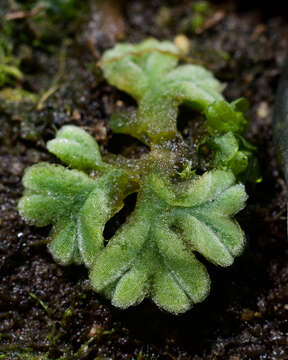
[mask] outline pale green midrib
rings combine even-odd
[[[175,93],[175,88],[177,88],[177,85],[181,87],[181,84],[189,86],[194,86],[206,94],[207,99],[202,100],[201,103],[205,101],[206,103],[207,101],[207,106],[215,102],[215,101],[219,101],[224,99],[222,95],[215,90],[210,88],[209,86],[206,86],[204,81],[195,80],[191,79],[191,81],[185,80],[177,80],[173,79],[169,80],[168,81],[164,79],[158,86],[161,90],[161,87],[166,86],[168,87],[168,91],[169,89],[172,93],[168,95],[173,96]],[[197,98],[195,98],[195,102],[199,101],[199,96],[197,93]],[[193,100],[193,92],[191,92],[191,100]],[[171,91],[169,88],[170,87],[171,87]]]
[[[76,193],[72,194],[72,192],[69,196],[69,194],[62,195],[64,194],[60,192],[54,192],[53,194],[48,190],[42,190],[26,189],[28,190],[24,196],[28,196],[39,195],[43,196],[48,197],[53,200],[58,201],[64,202],[67,205],[72,203],[72,207],[74,208],[74,206],[78,205],[78,200],[76,199],[77,200],[77,204],[75,204],[75,200],[79,195],[79,193],[83,191],[83,198],[85,195],[85,197],[81,202],[81,203],[85,203],[85,202],[91,193],[95,188],[96,187],[96,183],[94,184],[89,184],[89,187],[91,187],[91,189],[87,190],[86,189],[82,190],[80,190]]]
[[[145,84],[142,84],[143,88],[140,90],[144,93],[146,93],[148,88],[149,88],[149,79],[145,71],[145,68],[144,68],[135,62],[131,60],[130,63],[131,61],[132,66],[136,68],[142,73],[143,79],[145,79]],[[138,90],[137,89],[137,94],[134,94],[130,93],[131,96],[135,98],[135,99],[138,103],[141,99],[143,95],[142,94],[138,94]],[[139,82],[139,80],[137,79],[134,80],[137,82]]]
[[[99,178],[93,179],[89,178],[89,182],[86,186],[86,188],[84,188],[75,193],[66,194],[64,195],[60,192],[55,192],[53,193],[48,190],[40,190],[28,189],[26,196],[40,195],[41,196],[47,197],[52,200],[56,202],[61,202],[63,209],[63,214],[60,215],[72,220],[76,219],[78,221],[80,211],[91,194],[99,184],[97,180],[100,182],[105,183],[106,179],[114,175],[109,172],[105,173]],[[55,225],[59,220],[59,216],[56,216],[54,221],[50,222]],[[64,209],[68,206],[70,206],[69,210],[69,214],[65,215],[66,210]],[[118,169],[115,171],[121,175],[125,173]],[[110,193],[112,189],[110,187],[109,192]]]
[[[27,186],[26,189],[27,194],[30,195],[33,193],[38,195],[53,196],[55,197],[64,194],[58,191],[48,190],[49,189],[42,190]],[[90,187],[95,186],[95,180],[87,176],[88,181],[90,181],[83,185],[83,188],[76,192],[76,194],[86,188]],[[67,193],[62,197],[67,197],[71,196],[73,193],[71,191],[69,196],[69,193]],[[38,170],[41,171],[41,170],[42,169]],[[56,195],[51,195],[54,194]]]
[[[91,152],[91,144],[87,144],[84,142],[80,142],[72,138],[60,137],[55,136],[55,139],[48,141],[47,146],[48,150],[58,158],[58,155],[54,154],[53,152],[49,150],[49,142],[60,140],[64,142],[69,145],[72,143],[72,145],[83,147],[87,152]],[[99,150],[98,147],[93,144],[96,155],[96,158],[92,167],[90,168],[97,170],[97,169],[106,171],[105,170],[107,167],[107,163],[106,165],[103,161]]]
[[[217,197],[216,199],[210,199],[206,201],[193,206],[182,206],[180,202],[175,202],[175,203],[170,205],[174,206],[176,208],[172,210],[174,211],[182,211],[182,210],[199,212],[206,211],[213,212],[215,209],[209,206],[212,202],[213,206],[217,201]],[[225,216],[224,214],[218,213],[216,214],[220,216]]]
[[[205,201],[192,206],[187,205],[183,206],[181,200],[177,202],[177,194],[174,195],[174,199],[169,199],[165,198],[158,194],[158,197],[165,201],[170,207],[173,207],[172,211],[177,213],[178,211],[185,210],[190,210],[197,211],[198,208],[200,212],[202,208],[206,207],[203,210],[212,212],[212,211],[211,207],[209,210],[209,204],[213,203],[213,204],[217,203],[218,198],[227,190],[231,187],[227,187],[223,192],[220,192],[214,195],[216,196]],[[218,214],[221,215],[226,216],[220,213]]]
[[[137,251],[135,255],[127,264],[126,262],[125,270],[122,272],[121,270],[120,273],[116,278],[114,277],[112,281],[106,284],[103,290],[104,290],[112,284],[113,282],[118,283],[119,279],[129,272],[135,263],[146,244],[149,240],[149,236],[151,229],[151,225],[147,234],[146,238],[143,243],[141,247],[138,252]],[[109,243],[112,242],[114,237],[117,233],[109,240],[107,247],[108,245],[109,247]],[[117,286],[117,284],[116,284],[113,294]]]
[[[165,260],[164,256],[161,252],[157,243],[156,240],[153,240],[155,247],[157,250],[158,258],[160,259],[161,265],[163,265],[164,269],[166,267],[174,280],[179,287],[184,293],[186,297],[190,300],[193,305],[194,303],[194,301],[184,288],[182,286],[177,276],[173,270],[167,263]]]
[[[169,272],[172,276],[174,280],[182,291],[183,291],[185,295],[194,305],[194,301],[184,288],[182,286],[177,276],[170,266],[169,266],[165,260],[164,255],[163,256],[155,238],[151,238],[153,239],[151,240],[154,244],[156,249],[157,249],[158,257],[162,263],[163,266],[168,268]],[[173,209],[169,203],[162,198],[157,194],[156,194],[158,198],[162,200],[163,208],[165,205],[165,208],[169,208],[169,210],[173,212]],[[161,221],[160,216],[155,216],[155,218],[153,222],[152,223],[153,228],[157,222],[158,219],[159,223]],[[160,210],[159,213],[161,213]],[[177,233],[176,236],[178,236]],[[169,226],[168,229],[169,231]]]
[[[140,249],[135,254],[135,255],[132,260],[128,262],[127,266],[124,271],[111,281],[112,282],[107,283],[104,289],[111,285],[114,281],[116,281],[129,271],[130,271],[138,257],[143,250],[144,247],[146,246],[149,247],[149,244],[147,245],[148,242],[154,242],[153,238],[151,235],[152,228],[155,221],[156,220],[152,221],[151,222],[149,228],[146,235],[146,239],[144,240],[142,245]],[[151,209],[152,207],[151,203],[153,203],[153,196],[148,196],[146,200],[145,197],[145,189],[143,189],[143,196],[145,203],[143,204],[142,205],[140,201],[138,207],[138,208],[134,210],[134,216],[137,217],[137,215],[140,211],[143,214],[148,213],[143,217],[157,219],[158,217],[157,210],[159,212],[159,208],[161,208],[161,204],[156,205],[158,209],[155,210],[151,213]],[[108,247],[110,242],[112,244],[110,245],[111,247],[113,243],[113,239],[117,234],[120,230],[121,226],[117,231],[115,235],[110,239],[107,245]],[[150,200],[150,207],[146,204],[149,203],[149,198]],[[155,243],[155,244],[157,248],[157,244]],[[154,201],[155,203],[155,198]],[[163,205],[163,200],[162,203]]]
[[[199,212],[197,212],[188,215],[194,217],[196,220],[205,225],[215,237],[220,244],[224,247],[232,258],[236,257],[235,256],[231,251],[223,242],[220,236],[219,237],[219,232],[218,232],[216,227],[210,222],[206,220],[208,219],[204,217],[206,216],[204,215]],[[231,221],[233,220],[227,217],[228,216],[224,216],[222,217],[227,218]]]
[[[116,278],[114,278],[114,280],[107,284],[103,290],[104,292],[105,290],[105,289],[115,283],[115,286],[112,292],[112,297],[113,297],[117,287],[119,280],[123,277],[130,271],[141,256],[141,253],[143,253],[145,257],[146,255],[146,250],[149,250],[150,245],[149,242],[149,235],[151,231],[150,229],[149,229],[146,240],[144,241],[142,246],[133,258],[131,262],[129,262],[128,268]],[[150,268],[147,272],[151,275],[149,276],[147,276],[147,283],[150,276],[151,277],[152,268],[151,270]]]
[[[115,178],[118,174],[120,178],[124,174],[130,177],[128,170],[124,170],[120,168],[115,169],[114,165],[107,164],[105,170],[102,175],[94,179],[87,175],[87,183],[82,185],[84,186],[76,192],[66,192],[64,195],[63,192],[57,191],[43,190],[27,187],[26,194],[28,196],[35,194],[35,195],[39,195],[48,196],[48,197],[56,200],[58,199],[62,200],[63,198],[68,200],[72,198],[76,198],[81,193],[87,197],[83,201],[85,202],[91,193],[98,186],[102,183],[106,181],[110,176],[116,182]]]

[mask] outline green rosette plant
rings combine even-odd
[[[230,266],[243,249],[246,237],[233,216],[244,208],[247,197],[242,181],[259,176],[255,169],[255,150],[241,135],[247,122],[243,112],[247,106],[246,100],[240,99],[229,104],[221,94],[222,86],[209,71],[198,65],[177,65],[180,56],[177,49],[171,42],[148,39],[139,44],[119,44],[103,54],[100,64],[105,77],[110,84],[131,95],[138,103],[138,110],[113,114],[109,124],[115,133],[129,134],[146,144],[151,150],[138,159],[129,159],[119,155],[108,154],[101,156],[98,145],[88,133],[76,126],[65,126],[57,132],[56,138],[48,142],[47,149],[69,167],[44,163],[37,164],[26,170],[23,181],[25,192],[19,203],[19,212],[28,223],[38,226],[53,225],[50,236],[49,249],[56,261],[64,265],[72,263],[83,264],[88,268],[92,288],[111,299],[112,304],[120,308],[125,308],[139,303],[148,296],[161,308],[175,314],[183,313],[195,304],[204,300],[209,293],[210,281],[206,268],[195,255],[200,254],[215,265]],[[177,128],[178,109],[181,103],[202,114],[207,136],[201,140],[209,153],[209,165],[206,171],[197,168],[198,161],[189,150]],[[131,193],[137,193],[136,207],[126,220],[108,241],[104,239],[103,233],[106,223],[123,208],[125,198]]]

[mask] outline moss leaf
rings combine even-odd
[[[247,108],[245,100],[241,99],[230,104],[226,102],[221,94],[223,87],[211,72],[198,65],[183,65],[176,67],[179,57],[179,51],[174,44],[167,42],[160,42],[154,39],[148,39],[137,45],[127,44],[119,44],[104,54],[100,64],[109,83],[130,94],[137,100],[139,107],[136,114],[126,114],[126,116],[120,116],[112,118],[112,129],[116,132],[130,134],[147,143],[159,143],[165,140],[175,138],[177,134],[177,115],[179,105],[184,104],[196,111],[200,111],[206,115],[208,125],[215,130],[220,132],[235,131],[242,131],[247,122],[242,112]]]
[[[70,170],[58,165],[41,163],[31,167],[26,171],[23,181],[26,191],[18,206],[20,214],[27,222],[37,226],[53,225],[50,238],[51,241],[49,247],[52,254],[59,263],[66,264],[73,262],[79,263],[84,262],[87,266],[91,265],[96,255],[104,247],[103,230],[106,223],[123,205],[123,199],[126,195],[125,188],[127,184],[126,174],[121,170],[113,170],[96,179],[92,179],[82,172],[75,170]],[[119,195],[115,194],[116,188],[122,189]]]
[[[189,181],[179,189],[179,185],[165,183],[159,175],[151,174],[147,177],[140,193],[135,212],[110,241],[107,247],[99,254],[91,271],[90,276],[91,282],[96,291],[105,293],[108,288],[113,305],[124,308],[139,302],[146,296],[151,297],[158,306],[166,310],[177,314],[188,310],[194,304],[203,300],[208,295],[210,280],[205,267],[196,258],[193,252],[198,252],[214,263],[223,266],[231,265],[235,256],[239,255],[244,245],[244,235],[240,227],[231,217],[243,208],[247,197],[243,186],[235,183],[235,179],[231,172],[217,170],[206,173],[202,176]]]
[[[57,135],[55,139],[51,140],[47,143],[47,147],[49,151],[55,155],[65,163],[70,166],[74,168],[82,170],[83,169],[103,168],[104,166],[99,150],[98,144],[95,141],[87,132],[80,128],[72,125],[68,125],[61,128],[61,130],[57,132]]]

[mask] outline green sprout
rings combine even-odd
[[[37,164],[26,170],[23,181],[25,192],[19,203],[19,212],[28,223],[38,226],[53,225],[50,237],[49,250],[57,262],[64,265],[72,263],[83,264],[89,269],[91,285],[93,289],[111,299],[112,304],[123,309],[141,302],[145,297],[149,297],[161,308],[175,314],[186,312],[196,303],[203,301],[209,293],[210,281],[206,268],[194,254],[199,253],[215,265],[230,266],[243,249],[246,237],[233,216],[244,208],[247,197],[244,186],[238,179],[249,169],[255,150],[241,135],[247,122],[243,112],[245,101],[241,99],[229,104],[221,94],[222,86],[208,70],[196,65],[177,65],[179,56],[177,48],[171,43],[150,39],[136,45],[120,44],[105,53],[101,60],[100,65],[108,82],[131,95],[139,103],[136,111],[113,114],[110,123],[113,132],[132,135],[149,146],[150,151],[137,160],[111,154],[101,155],[98,145],[88,133],[76,126],[64,126],[47,145],[48,150],[69,167],[44,163]],[[205,173],[196,167],[197,161],[191,154],[177,128],[178,106],[184,104],[202,113],[205,119],[203,125],[209,135],[204,140],[211,160]],[[126,220],[108,241],[103,235],[105,224],[123,208],[125,198],[132,193],[137,193],[136,207]]]
[[[13,56],[12,51],[12,46],[9,40],[9,38],[5,33],[5,29],[1,28],[2,32],[0,36],[0,87],[3,87],[5,85],[10,85],[15,82],[23,79],[23,75],[19,68],[19,61]]]
[[[131,95],[138,102],[139,106],[136,113],[122,113],[113,115],[110,124],[114,132],[129,134],[150,145],[156,144],[164,140],[172,139],[177,136],[177,116],[179,105],[184,104],[195,110],[205,113],[207,123],[210,127],[221,132],[234,131],[242,131],[247,121],[239,109],[244,100],[239,100],[230,104],[225,101],[221,93],[223,87],[219,81],[214,78],[211,72],[198,65],[177,65],[179,58],[179,50],[171,42],[158,42],[150,38],[138,45],[120,44],[105,53],[100,64],[109,83]]]

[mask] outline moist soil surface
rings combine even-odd
[[[19,18],[12,18],[20,7],[14,2],[1,2],[1,14],[13,28],[10,34],[14,55],[21,59],[21,66],[24,76],[15,86],[40,95],[36,104],[21,101],[12,103],[0,102],[0,202],[1,206],[0,239],[0,343],[0,359],[198,359],[227,359],[231,360],[266,359],[288,359],[288,252],[286,232],[286,188],[272,145],[272,114],[277,86],[288,43],[288,22],[281,2],[275,2],[266,9],[256,2],[210,2],[205,10],[193,7],[193,1],[136,0],[120,3],[116,1],[87,5],[68,19],[56,18],[54,26],[34,20],[33,1],[25,1],[25,12]],[[130,98],[107,84],[96,64],[104,50],[121,40],[136,42],[148,37],[173,40],[179,34],[185,34],[186,57],[193,61],[203,63],[226,85],[225,94],[230,101],[245,96],[251,104],[249,115],[251,122],[247,135],[250,142],[257,146],[263,179],[261,183],[246,186],[249,195],[248,206],[237,217],[247,236],[246,249],[230,268],[223,269],[207,264],[212,282],[211,293],[205,301],[183,315],[176,316],[160,311],[150,300],[127,310],[118,310],[102,297],[90,289],[86,269],[81,266],[61,266],[55,263],[47,249],[49,227],[41,229],[27,225],[17,213],[17,203],[23,192],[21,180],[25,168],[40,161],[57,161],[46,151],[45,142],[55,136],[55,130],[65,124],[79,125],[89,131],[99,142],[102,152],[111,151],[129,157],[140,156],[146,149],[132,138],[112,134],[108,122],[109,116],[117,109],[135,105]],[[124,211],[104,229],[107,237],[123,222],[134,200],[129,198]],[[179,116],[179,127],[187,139],[193,127],[185,112]]]

